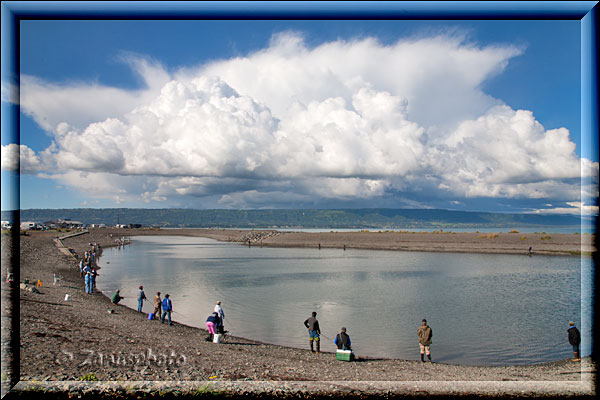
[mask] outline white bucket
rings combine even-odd
[[[70,295],[68,294],[66,294],[64,299],[65,301],[69,301],[70,299]]]
[[[222,334],[214,334],[213,337],[213,343],[220,343],[222,339]]]

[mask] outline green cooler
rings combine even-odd
[[[339,348],[336,352],[336,358],[337,360],[346,361],[352,361],[354,357],[354,356],[351,350],[339,350]]]

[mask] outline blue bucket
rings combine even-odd
[[[148,318],[148,320],[153,320],[155,315],[154,313],[149,313]]]

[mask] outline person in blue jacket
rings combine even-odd
[[[168,318],[168,325],[172,325],[171,316],[172,311],[173,311],[171,298],[170,300],[169,295],[170,294],[165,294],[165,296],[162,302],[162,305],[163,313],[161,317],[161,323],[164,323],[165,316],[169,317]]]

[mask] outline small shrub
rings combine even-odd
[[[541,240],[550,240],[551,238],[552,237],[548,235],[547,236],[543,236],[542,235]]]
[[[95,373],[89,373],[77,379],[77,380],[82,381],[98,381],[97,376],[96,378]]]
[[[519,231],[517,230],[512,230],[508,233],[519,233]]]
[[[525,236],[523,236],[519,239],[522,241],[523,241],[527,240],[527,237]]]

